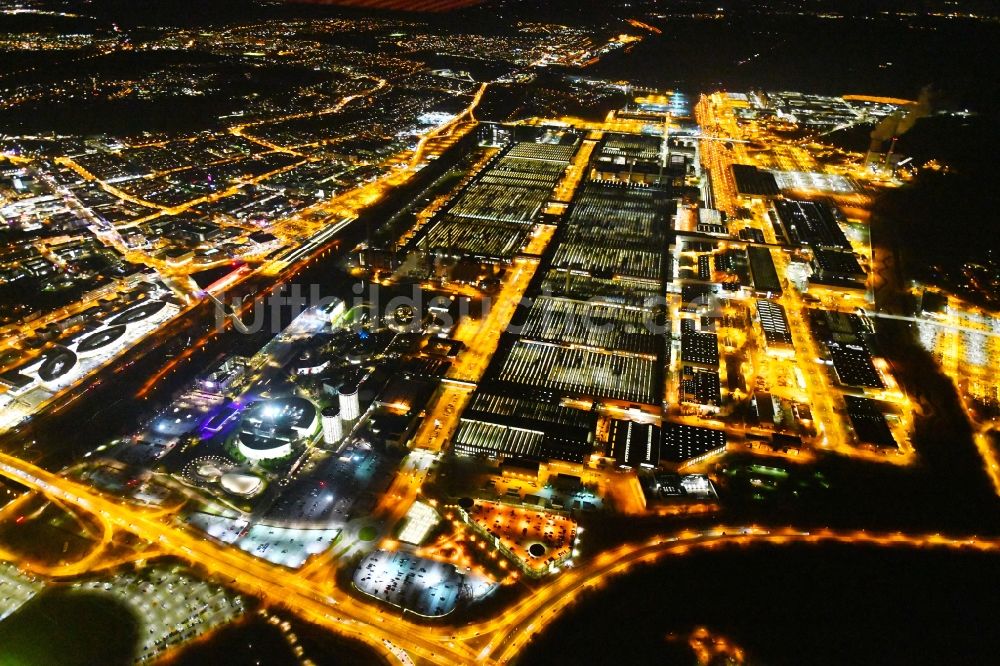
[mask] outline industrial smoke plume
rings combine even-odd
[[[911,129],[919,119],[929,114],[932,109],[932,91],[930,86],[925,86],[921,91],[916,103],[899,109],[882,120],[871,132],[871,139],[870,152],[878,152],[885,142],[899,137]]]

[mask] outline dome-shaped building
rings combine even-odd
[[[295,396],[261,401],[252,404],[245,410],[238,438],[238,451],[250,461],[255,461],[283,458],[291,455],[294,444],[313,435],[317,430],[319,422],[316,407],[307,399]]]

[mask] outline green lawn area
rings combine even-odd
[[[36,515],[36,509],[43,507],[43,501],[32,499],[20,514],[27,518],[21,524],[14,520],[4,521],[0,526],[0,542],[8,549],[29,559],[50,564],[54,564],[61,560],[68,561],[81,558],[89,551],[93,544],[82,532],[79,522],[61,509],[51,504],[46,503],[42,512]]]
[[[62,589],[51,589],[39,595],[0,624],[0,666],[112,666],[133,663],[138,642],[138,621],[128,609],[110,596]]]
[[[374,540],[377,535],[376,529],[372,526],[368,525],[363,527],[359,531],[359,539],[363,541],[370,541]]]

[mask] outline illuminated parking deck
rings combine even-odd
[[[458,602],[464,577],[452,565],[420,557],[407,552],[378,550],[366,557],[358,566],[353,579],[355,587],[365,594],[403,609],[425,617],[439,617],[452,613]]]
[[[529,574],[537,576],[552,570],[571,556],[577,533],[577,524],[571,518],[550,512],[538,511],[485,500],[476,500],[468,512],[468,519],[503,552],[514,559]]]

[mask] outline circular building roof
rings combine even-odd
[[[260,477],[250,474],[235,472],[230,472],[221,477],[220,484],[224,490],[238,496],[249,497],[256,495],[263,489],[264,482]]]
[[[109,321],[109,325],[121,325],[133,323],[146,319],[159,312],[166,306],[166,302],[161,300],[150,300],[128,309],[118,314]]]
[[[414,323],[416,315],[414,308],[407,304],[402,304],[394,309],[388,318],[387,326],[391,329],[398,332],[410,331],[415,328]]]
[[[307,399],[296,396],[290,396],[254,402],[244,413],[244,423],[248,420],[261,423],[259,425],[281,428],[306,428],[315,420],[317,410],[315,405]]]
[[[72,351],[64,347],[56,347],[48,353],[38,369],[37,373],[40,379],[45,382],[50,382],[63,376],[72,370],[77,363],[78,359],[76,354]]]
[[[125,325],[117,325],[102,329],[85,337],[77,344],[77,353],[87,353],[96,351],[113,343],[122,337],[126,331]]]
[[[199,465],[196,471],[198,476],[210,481],[214,481],[223,476],[223,473],[217,465],[211,462],[207,462]]]
[[[242,453],[249,458],[256,459],[283,457],[290,454],[292,444],[317,424],[317,408],[307,399],[295,396],[286,397],[255,402],[244,412],[239,437],[239,444]]]

